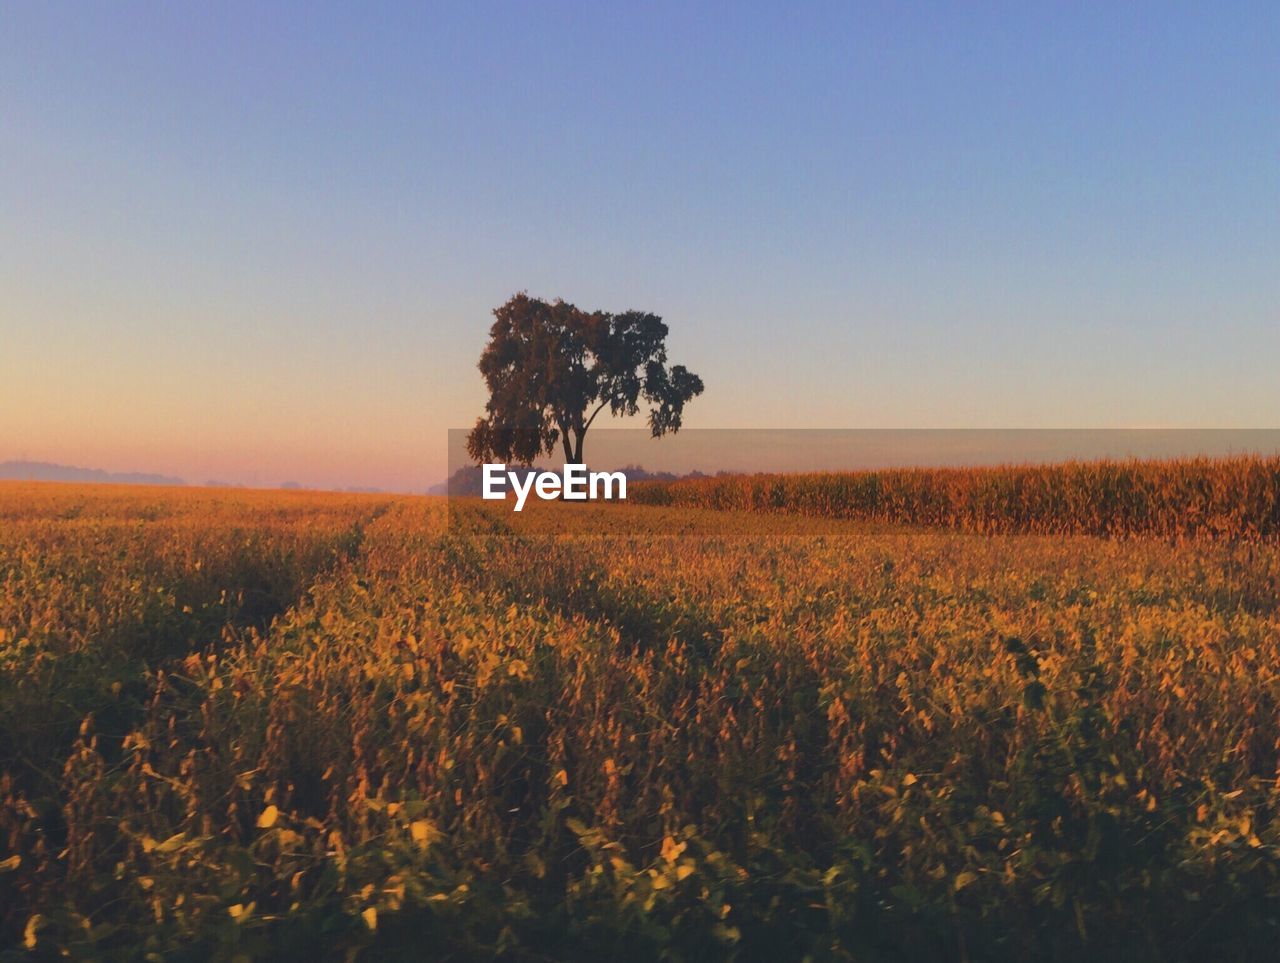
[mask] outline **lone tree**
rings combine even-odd
[[[520,293],[494,311],[495,321],[478,365],[490,392],[485,416],[479,419],[467,438],[467,450],[478,462],[490,459],[529,465],[540,455],[552,453],[559,442],[567,463],[582,463],[584,436],[598,415],[607,407],[613,415],[635,415],[645,401],[651,406],[647,420],[653,437],[680,430],[685,402],[704,391],[701,379],[681,365],[667,366],[665,343],[668,327],[657,315],[636,310],[622,313],[586,312],[560,299],[550,303]]]

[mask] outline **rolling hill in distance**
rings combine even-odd
[[[17,460],[0,462],[0,480],[45,481],[176,486],[183,486],[188,483],[181,478],[151,473],[127,472],[109,472],[104,470],[63,465],[53,463]]]
[[[0,461],[0,481],[23,481],[87,483],[154,486],[187,486],[191,483],[179,477],[147,472],[111,472],[101,469],[71,466],[54,463],[23,460]],[[251,487],[239,482],[220,480],[207,480],[201,486],[211,488],[240,488]],[[348,486],[334,491],[373,494],[381,493],[382,489],[359,486]],[[311,486],[294,481],[285,481],[277,487],[292,490],[310,490]]]

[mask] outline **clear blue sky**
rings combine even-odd
[[[519,289],[593,308],[654,310],[671,323],[670,353],[703,375],[708,391],[689,410],[690,426],[1280,426],[1280,3],[1187,4],[452,4],[0,4],[0,455],[237,480],[421,488],[443,472],[446,428],[470,425],[485,400],[475,365],[494,306]]]

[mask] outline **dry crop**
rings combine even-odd
[[[1280,548],[1264,540],[1102,539],[1075,534],[1009,535],[679,507],[537,505],[516,524],[506,506],[409,498],[0,486],[0,945],[83,958],[476,958],[872,959],[1252,958],[1275,945],[1280,891]]]

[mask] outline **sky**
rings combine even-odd
[[[476,365],[495,307],[519,290],[593,309],[655,311],[668,321],[670,358],[701,374],[707,390],[685,413],[691,428],[1280,427],[1280,4],[862,3],[54,4],[0,0],[0,456],[233,482],[422,490],[447,471],[447,430],[472,425],[486,400]]]

